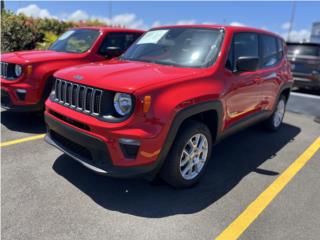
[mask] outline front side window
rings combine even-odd
[[[241,57],[252,57],[259,58],[259,46],[258,35],[255,33],[236,33],[233,38],[233,41],[231,46],[229,50],[228,58],[226,64],[226,68],[227,68],[232,71],[236,68],[235,64],[237,60]]]
[[[274,37],[266,35],[262,35],[262,67],[268,67],[273,66],[278,63],[279,59],[279,57],[277,45],[277,39]]]
[[[115,32],[113,33],[109,33],[105,38],[100,47],[99,52],[102,55],[107,55],[110,50],[113,51],[118,51],[119,55],[125,51],[140,35],[139,33],[131,33],[119,32]]]
[[[222,30],[214,29],[190,28],[172,28],[168,29],[162,29],[152,30],[146,33],[122,55],[121,59],[135,61],[150,62],[159,64],[176,66],[181,67],[208,67],[214,63],[220,50],[224,34]]]
[[[49,50],[57,51],[58,52],[79,53],[83,53],[89,50],[99,35],[101,33],[97,30],[89,29],[74,29],[66,32],[59,37],[49,48]]]

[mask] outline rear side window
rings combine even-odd
[[[277,38],[271,36],[265,35],[261,35],[262,41],[262,68],[273,66],[277,64],[281,58],[279,55],[278,49],[278,45]]]
[[[116,33],[109,33],[105,38],[100,47],[99,52],[101,55],[105,55],[109,51],[107,50],[119,51],[119,55],[123,53],[140,35],[139,33],[124,33],[120,32],[118,33],[114,32]]]
[[[259,58],[259,47],[258,34],[254,33],[236,33],[233,38],[233,41],[231,46],[229,52],[228,58],[226,64],[226,68],[227,68],[232,71],[235,70],[235,62],[241,57],[254,57]]]

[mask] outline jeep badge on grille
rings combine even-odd
[[[83,79],[83,76],[79,75],[75,75],[74,78],[75,80],[79,80],[79,81]]]

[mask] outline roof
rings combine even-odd
[[[161,26],[153,28],[153,29],[172,28],[205,28],[220,29],[224,29],[228,31],[245,31],[262,33],[266,34],[273,35],[282,39],[283,38],[279,35],[275,33],[265,30],[251,27],[243,26],[236,26],[224,25],[206,24],[192,24],[188,25],[175,25]]]
[[[117,27],[100,26],[90,26],[86,27],[75,27],[72,29],[88,29],[99,30],[105,32],[111,32],[109,31],[118,32],[138,32],[142,33],[145,32],[144,30],[132,29]]]

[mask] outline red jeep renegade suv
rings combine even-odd
[[[168,183],[176,187],[187,187],[196,183],[203,174],[211,155],[212,144],[230,133],[262,120],[268,129],[276,130],[281,126],[292,83],[290,67],[285,53],[286,49],[283,39],[272,33],[266,31],[242,27],[207,25],[190,25],[155,28],[147,32],[128,49],[122,56],[107,63],[91,64],[73,67],[59,71],[54,75],[56,79],[55,88],[46,103],[45,117],[48,130],[45,140],[90,169],[99,173],[119,177],[127,177],[144,174],[150,179],[158,174]]]
[[[65,67],[98,61],[102,61],[122,54],[143,32],[138,30],[134,30],[102,27],[92,27],[88,28],[78,28],[72,29],[63,34],[58,40],[51,45],[47,51],[23,51],[5,54],[1,55],[1,72],[0,76],[1,86],[1,105],[3,108],[17,111],[36,111],[44,109],[44,103],[52,88],[53,76],[54,72]]]

